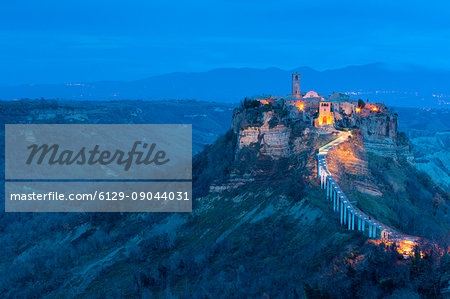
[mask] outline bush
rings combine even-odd
[[[230,130],[223,136],[222,136],[212,145],[207,146],[204,150],[193,158],[193,197],[200,197],[205,195],[209,192],[209,187],[213,181],[224,181],[229,175],[231,166],[234,160],[234,156],[237,140],[236,134]]]
[[[358,108],[364,108],[365,107],[365,103],[362,99],[358,99]]]
[[[269,128],[274,128],[279,122],[278,118],[277,117],[273,117],[269,120],[268,125],[269,123]]]
[[[261,103],[259,101],[246,98],[245,98],[243,103],[242,106],[243,108],[248,109],[253,108],[257,108],[261,106]]]
[[[400,145],[408,145],[409,143],[409,139],[405,133],[403,132],[398,132],[397,139],[397,144]]]

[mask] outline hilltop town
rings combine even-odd
[[[335,93],[325,97],[314,91],[300,92],[300,74],[294,73],[292,77],[292,93],[285,96],[272,96],[256,97],[252,99],[246,99],[242,105],[234,111],[232,126],[233,130],[238,136],[239,149],[257,143],[261,145],[261,153],[269,155],[274,158],[287,156],[296,149],[288,144],[296,144],[290,139],[303,135],[296,132],[301,127],[304,136],[313,132],[319,134],[330,134],[339,130],[349,131],[356,129],[362,137],[367,151],[396,158],[405,157],[409,162],[413,161],[406,135],[398,132],[397,119],[397,114],[393,113],[382,103],[371,103],[358,99],[353,99],[348,95],[340,93]]]
[[[369,169],[369,155],[371,154],[413,165],[414,159],[409,141],[405,134],[398,131],[397,114],[392,112],[382,103],[369,103],[360,99],[352,99],[347,94],[337,93],[325,97],[313,91],[303,93],[300,89],[300,74],[294,73],[292,77],[292,93],[285,96],[268,96],[245,99],[240,106],[233,111],[231,128],[236,144],[232,146],[234,158],[227,175],[214,180],[209,186],[209,192],[220,192],[237,188],[251,182],[261,182],[272,176],[277,172],[281,174],[293,168],[302,169],[303,179],[308,182],[315,181],[312,174],[318,172],[316,156],[319,147],[336,138],[342,132],[351,133],[352,142],[348,142],[330,152],[329,165],[337,181],[350,188],[369,195],[379,197],[384,195],[377,185]],[[273,161],[279,161],[276,167]]]
[[[381,104],[369,104],[361,100],[357,101],[351,99],[349,95],[341,93],[333,93],[326,98],[314,91],[301,92],[300,88],[301,84],[301,75],[295,72],[292,76],[292,93],[283,97],[277,96],[269,96],[253,99],[264,105],[271,105],[275,107],[285,107],[289,112],[289,117],[293,119],[300,119],[316,127],[327,126],[333,127],[335,126],[344,127],[355,126],[358,117],[366,117],[372,114],[377,113],[388,112],[385,106]]]
[[[313,91],[302,93],[300,89],[300,74],[294,73],[292,77],[292,93],[283,97],[275,96],[268,96],[245,99],[239,108],[234,109],[232,124],[232,135],[235,139],[234,154],[234,162],[230,164],[228,177],[214,180],[209,187],[209,192],[216,193],[239,188],[253,182],[260,184],[285,183],[289,194],[295,199],[305,195],[297,192],[306,185],[313,186],[319,183],[316,177],[320,177],[320,187],[326,190],[326,199],[331,202],[333,211],[340,212],[340,224],[346,226],[350,230],[357,230],[367,234],[371,238],[390,245],[396,243],[397,250],[406,257],[412,256],[414,247],[423,240],[417,237],[403,234],[411,229],[402,222],[391,226],[392,220],[374,210],[372,205],[385,200],[387,193],[393,191],[385,187],[387,183],[399,189],[410,184],[406,177],[389,177],[390,167],[394,168],[397,174],[406,169],[413,169],[414,161],[409,141],[405,134],[398,131],[397,114],[393,113],[382,103],[369,103],[360,99],[356,100],[345,94],[337,93],[325,97]],[[292,174],[296,179],[283,183],[288,173]],[[368,209],[369,215],[364,212],[364,207]],[[369,206],[364,206],[364,202],[369,202]]]

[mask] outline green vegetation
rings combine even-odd
[[[261,106],[261,103],[259,101],[251,99],[245,98],[242,104],[242,106],[244,109],[248,109],[257,108]]]
[[[206,146],[205,150],[197,155],[193,159],[193,191],[194,197],[200,197],[206,195],[209,191],[209,187],[213,181],[218,182],[223,182],[230,177],[229,176],[234,158],[236,147],[237,136],[230,130],[225,135],[220,137],[214,144]]]
[[[302,140],[302,150],[292,157],[273,160],[261,154],[261,144],[256,143],[236,153],[237,135],[230,131],[193,158],[194,209],[192,213],[72,213],[0,214],[0,292],[5,298],[74,297],[101,298],[168,298],[173,297],[196,298],[258,298],[267,296],[273,298],[395,298],[408,297],[440,298],[450,266],[449,255],[438,256],[432,249],[421,259],[418,254],[409,260],[404,260],[394,249],[367,243],[367,236],[339,225],[339,215],[333,212],[315,174],[316,149],[337,136],[310,134]],[[402,231],[423,236],[444,243],[443,237],[448,230],[448,196],[427,177],[408,164],[383,157],[371,156],[369,168],[384,195],[380,198],[353,193],[361,209]],[[139,107],[152,106],[135,117],[132,103],[111,104],[106,111],[109,116],[97,116],[99,120],[109,117],[111,122],[120,120],[135,123],[153,119],[157,122],[165,119],[157,113],[165,106],[173,118],[183,122],[182,115],[194,113],[195,109],[188,105],[183,106],[185,111],[170,111],[181,105],[142,102]],[[217,193],[208,193],[211,183],[228,183],[230,178],[244,179],[247,175],[254,179],[237,188]],[[248,100],[246,112],[256,124],[267,108]],[[194,136],[202,125],[220,126],[215,121],[194,119]],[[294,137],[302,136],[305,126],[302,122],[290,123]],[[105,109],[103,104],[87,112],[91,116]],[[215,112],[210,105],[200,106],[210,115]],[[22,113],[28,108],[24,105],[18,110]],[[110,119],[115,111],[118,119]]]
[[[448,193],[444,191],[433,183],[429,177],[406,162],[400,162],[395,161],[391,158],[374,155],[369,155],[369,169],[375,180],[374,183],[382,189],[383,197],[377,197],[359,193],[355,189],[350,196],[357,201],[360,209],[382,222],[396,228],[400,231],[408,234],[421,236],[440,242],[444,247],[448,245],[447,235],[450,224],[448,218],[450,197]]]
[[[365,107],[365,103],[362,99],[358,99],[358,108],[364,108]]]
[[[277,117],[275,116],[271,118],[268,123],[269,124],[269,128],[273,128],[279,124],[279,121]]]

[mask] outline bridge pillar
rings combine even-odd
[[[322,187],[322,175],[320,165],[319,168],[319,172],[320,184],[321,189]]]
[[[369,229],[369,238],[372,238],[372,226],[370,223],[368,227]]]
[[[330,192],[329,190],[330,194],[330,201],[333,200],[333,185],[331,181],[331,177],[330,180]]]
[[[338,202],[339,204],[338,192],[337,194],[336,190],[334,191],[335,197],[335,204],[336,208],[335,206],[335,211],[338,211],[339,209]]]
[[[348,229],[351,230],[351,225],[352,215],[350,211],[348,214]]]
[[[344,224],[347,224],[347,206],[346,208],[345,204],[343,204],[344,210],[344,214],[343,221],[344,219]]]
[[[330,182],[331,184],[329,177],[327,177],[327,199],[330,200]]]
[[[333,211],[336,211],[336,194],[333,188],[332,190],[332,195],[333,207]]]
[[[324,173],[322,173],[322,189],[325,189],[325,183],[326,177]]]
[[[364,232],[365,226],[365,221],[361,219],[362,225],[362,230],[361,228],[362,232]]]
[[[320,186],[322,190],[323,187],[323,177],[322,173],[320,173],[320,177],[321,185]]]
[[[330,177],[329,184],[329,199],[331,202],[332,198],[332,184],[331,179]]]
[[[355,222],[355,216],[356,215],[352,214],[352,230],[356,229],[355,228],[355,224],[354,226]]]
[[[340,200],[340,220],[341,226],[343,223],[343,214],[342,203]]]
[[[322,188],[323,190],[325,185],[323,184],[325,184],[324,179],[325,181],[325,176],[322,171]]]

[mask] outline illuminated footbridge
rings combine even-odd
[[[395,242],[399,247],[399,251],[405,255],[409,255],[414,247],[418,242],[420,238],[403,234],[369,216],[351,204],[349,200],[336,182],[327,168],[326,156],[332,148],[341,144],[347,140],[351,133],[341,133],[340,137],[332,141],[319,149],[318,158],[318,175],[321,181],[321,188],[326,190],[327,199],[332,207],[334,212],[340,213],[340,223],[345,226],[348,230],[357,230],[368,234],[369,238],[374,239],[382,240],[388,243]]]

